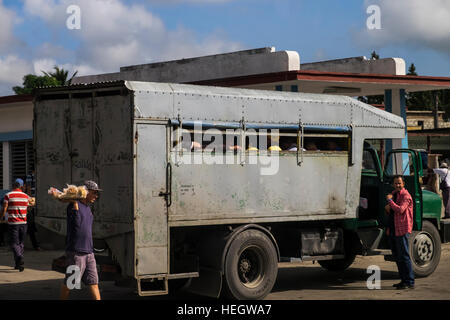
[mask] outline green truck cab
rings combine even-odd
[[[377,243],[377,249],[390,249],[385,231],[388,219],[384,208],[387,202],[385,196],[393,190],[392,182],[395,175],[400,174],[404,177],[405,187],[412,196],[414,203],[414,215],[413,232],[410,238],[410,254],[415,275],[419,277],[424,277],[433,273],[439,263],[441,252],[441,237],[439,233],[442,204],[440,196],[433,192],[424,189],[422,182],[425,168],[421,152],[410,149],[394,149],[387,154],[384,168],[383,169],[376,150],[369,144],[365,142],[364,147],[363,163],[361,181],[359,216],[356,222],[359,231],[369,227],[377,227],[383,229],[383,234]],[[393,262],[392,256],[386,254],[385,259]]]

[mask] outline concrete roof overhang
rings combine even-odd
[[[298,92],[319,93],[325,93],[352,96],[384,95],[386,89],[404,89],[408,92],[428,91],[446,89],[450,89],[450,77],[416,76],[401,75],[371,74],[353,73],[293,70],[295,71],[290,71],[271,73],[251,75],[228,78],[189,82],[193,84],[231,87],[240,87],[245,88],[274,90],[275,86],[284,85],[282,86],[298,85]]]

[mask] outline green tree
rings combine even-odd
[[[434,110],[435,105],[437,96],[439,106],[441,110],[446,111],[444,116],[446,119],[450,118],[450,90],[446,90],[440,90],[417,92],[411,92],[406,95],[406,105],[409,110],[416,110],[421,109],[430,110]],[[407,75],[418,76],[414,62],[409,67]]]
[[[23,76],[23,85],[22,87],[18,86],[12,87],[13,91],[17,94],[31,94],[33,90],[34,89],[40,87],[54,86],[58,86],[60,84],[59,83],[55,78],[47,76],[39,76],[31,74],[30,74]]]
[[[425,91],[421,92],[413,92],[407,93],[406,98],[406,105],[409,110],[433,110],[435,102],[435,97],[436,91]],[[418,76],[414,63],[412,63],[408,69],[407,75],[414,76]]]
[[[68,77],[69,71],[65,70],[62,67],[61,70],[58,66],[54,66],[54,72],[49,72],[41,71],[45,74],[44,75],[55,78],[59,83],[61,85],[70,85],[73,79],[79,71],[75,71],[72,76],[68,79]]]
[[[371,59],[374,60],[378,60],[380,58],[378,54],[377,54],[375,50],[371,53]]]
[[[411,75],[416,76],[418,75],[416,71],[416,67],[415,67],[414,63],[412,63],[409,68],[408,71],[407,75]]]
[[[31,74],[25,75],[23,78],[23,87],[16,86],[11,89],[17,94],[32,94],[33,89],[41,87],[54,86],[59,86],[70,85],[73,79],[79,71],[75,71],[72,76],[68,79],[69,72],[57,66],[55,66],[53,71],[48,72],[42,71],[44,75],[43,76],[39,76]]]

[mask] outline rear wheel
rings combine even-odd
[[[441,243],[440,236],[435,226],[429,221],[423,221],[422,231],[413,232],[410,238],[409,248],[414,274],[418,277],[425,277],[433,273],[439,263],[441,254]]]
[[[233,240],[226,255],[224,270],[224,293],[229,298],[242,300],[247,299],[261,299],[271,292],[277,276],[278,261],[276,249],[271,240],[262,231],[250,229],[242,232]]]

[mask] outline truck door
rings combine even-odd
[[[135,218],[136,272],[136,277],[151,277],[151,275],[164,274],[168,274],[168,233],[166,197],[167,154],[166,153],[166,126],[163,124],[143,124],[137,123],[135,129],[135,170],[134,174],[135,188]]]
[[[393,188],[392,184],[393,182],[393,176],[397,175],[401,175],[404,177],[405,187],[412,196],[414,204],[414,218],[413,230],[421,230],[422,226],[423,203],[422,202],[422,191],[420,181],[422,171],[420,159],[415,151],[408,149],[396,149],[387,154],[384,173],[384,194],[392,192]]]

